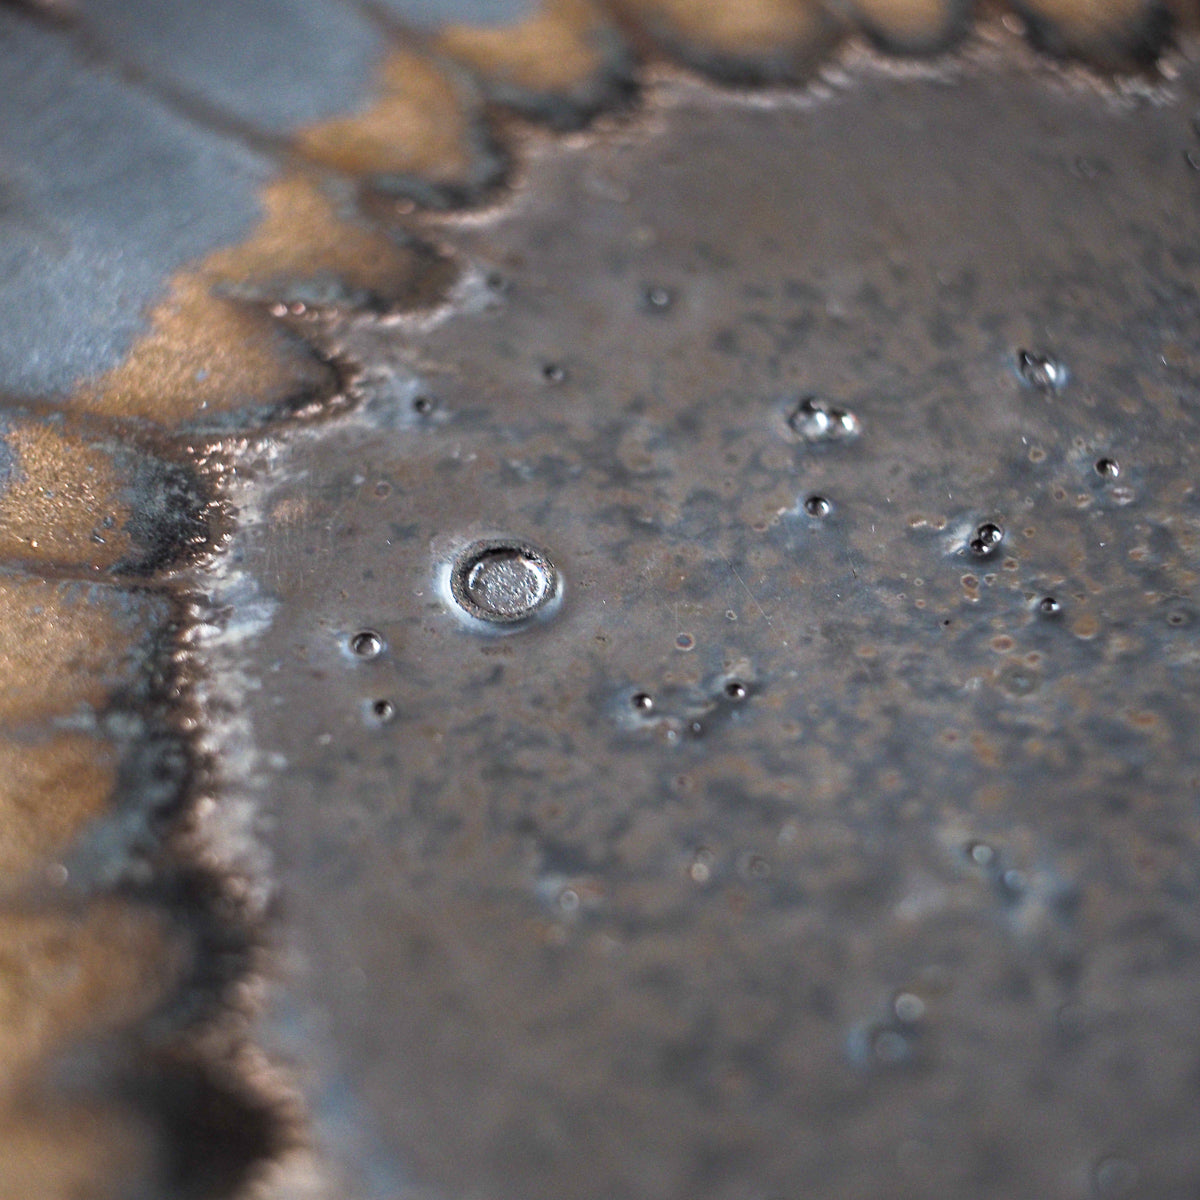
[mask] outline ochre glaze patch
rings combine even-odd
[[[827,22],[819,5],[798,0],[745,0],[724,4],[702,4],[692,0],[632,0],[627,7],[655,29],[677,39],[685,39],[700,51],[707,49],[729,54],[774,56],[783,47],[803,47],[812,44]]]
[[[602,66],[596,38],[604,23],[595,6],[584,0],[546,0],[540,11],[522,23],[508,28],[492,29],[456,25],[448,27],[439,38],[439,46],[452,57],[464,62],[485,77],[536,92],[568,92],[589,80]]]
[[[131,1183],[145,1175],[152,1151],[142,1130],[117,1107],[101,1107],[95,1104],[44,1104],[27,1104],[0,1116],[0,1142],[5,1152],[0,1157],[0,1196],[36,1200],[64,1200],[77,1197],[89,1200],[123,1200],[131,1194]]]
[[[29,876],[35,869],[66,848],[87,822],[101,812],[112,794],[116,782],[118,755],[115,745],[84,734],[64,733],[42,740],[27,742],[0,737],[0,879],[16,882]]]
[[[109,569],[131,554],[132,543],[124,528],[131,514],[123,497],[119,466],[108,451],[60,425],[32,418],[14,420],[2,437],[14,459],[7,485],[0,492],[0,558],[98,570]]]
[[[404,174],[418,176],[428,182],[462,178],[470,169],[470,157],[467,151],[467,119],[461,97],[448,78],[424,57],[399,49],[388,56],[380,68],[375,100],[364,112],[313,125],[296,136],[297,147],[310,160],[352,175]]]
[[[0,1093],[0,1100],[14,1096],[46,1055],[85,1034],[95,1036],[145,1015],[165,994],[184,962],[182,951],[167,932],[164,919],[146,909],[113,900],[101,900],[82,914],[0,912]]]
[[[276,408],[298,394],[332,388],[332,375],[301,341],[283,330],[260,308],[213,295],[212,280],[203,273],[182,273],[173,280],[168,294],[149,314],[148,331],[134,346],[123,363],[76,393],[75,408],[112,416],[142,418],[168,427],[206,419],[243,408]]]
[[[0,696],[0,723],[25,725],[54,716],[74,713],[83,708],[101,709],[115,688],[132,688],[144,673],[143,645],[147,630],[163,618],[164,608],[150,597],[136,597],[108,588],[11,577],[0,581],[0,658],[5,670],[5,686]]]

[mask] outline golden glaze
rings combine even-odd
[[[363,112],[327,121],[302,130],[295,139],[299,151],[312,161],[350,175],[413,175],[433,182],[462,177],[469,170],[470,162],[466,144],[468,119],[459,90],[432,62],[414,53],[396,49],[379,67],[375,100]]]
[[[81,1037],[113,1032],[148,1013],[167,991],[186,959],[162,916],[119,900],[104,899],[95,902],[83,913],[46,913],[0,912],[0,1061],[5,1065],[0,1081],[0,1101],[12,1102],[29,1082],[31,1073],[42,1059]]]
[[[587,81],[601,65],[596,36],[605,23],[597,7],[586,0],[545,0],[539,12],[521,23],[507,28],[490,29],[455,25],[444,30],[437,41],[440,49],[488,78],[535,92],[566,92]]]
[[[89,820],[104,811],[117,779],[118,754],[115,745],[85,734],[62,733],[29,742],[0,736],[0,880],[21,881],[62,853]]]
[[[97,570],[109,569],[129,555],[132,548],[125,526],[131,513],[122,492],[124,481],[110,451],[61,426],[34,419],[19,419],[11,423],[4,438],[15,460],[7,486],[0,493],[0,558]]]
[[[138,626],[152,614],[126,602],[120,592],[68,583],[54,583],[28,578],[0,578],[0,660],[4,665],[6,686],[0,694],[0,722],[27,726],[37,721],[78,712],[82,708],[101,709],[113,689],[133,684],[143,667],[137,647],[145,632]]]

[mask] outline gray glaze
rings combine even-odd
[[[483,218],[437,224],[480,283],[436,323],[335,326],[335,341],[365,368],[360,413],[294,435],[262,478],[231,557],[279,607],[273,624],[235,658],[254,683],[240,698],[274,770],[262,787],[266,839],[282,889],[282,938],[303,968],[282,987],[278,1037],[304,1068],[324,1150],[354,1196],[740,1200],[781,1196],[1072,1200],[1119,1195],[1185,1200],[1200,1189],[1200,825],[1197,449],[1200,437],[1200,209],[1186,160],[1199,75],[1186,65],[1171,103],[1112,102],[1045,69],[1003,59],[903,81],[864,62],[824,98],[747,100],[678,82],[652,93],[644,122],[566,144],[535,140],[520,196]],[[458,621],[437,579],[462,546],[502,530],[545,549],[566,583],[553,617],[501,639]],[[788,419],[813,394],[856,416],[855,438],[802,437]],[[1068,373],[1049,389],[1023,378],[1021,352],[1052,356]],[[346,639],[365,627],[387,645],[371,662],[345,654]],[[437,421],[407,411],[414,394],[437,397]],[[671,304],[646,307],[647,289],[668,289]]]

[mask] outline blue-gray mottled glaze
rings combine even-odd
[[[272,171],[271,164],[235,143],[192,124],[112,74],[85,61],[64,37],[0,10],[0,246],[0,308],[6,314],[0,344],[0,390],[9,395],[62,395],[84,378],[116,365],[144,324],[145,310],[162,295],[168,277],[185,263],[245,234],[259,214],[255,194]]]
[[[445,23],[462,23],[495,26],[518,22],[537,11],[535,0],[382,0],[382,6],[402,20],[415,26],[430,27]]]
[[[260,129],[279,134],[362,106],[368,98],[375,66],[387,49],[382,32],[353,5],[330,0],[159,0],[83,0],[84,18],[121,59],[145,68],[159,78]]]

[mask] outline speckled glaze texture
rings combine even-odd
[[[411,318],[329,317],[315,335],[358,368],[355,413],[290,435],[242,494],[255,496],[229,559],[278,605],[272,624],[235,651],[256,686],[238,694],[273,768],[259,781],[265,833],[288,914],[281,938],[295,958],[274,1036],[306,1080],[319,1143],[354,1196],[730,1198],[1194,1196],[1200,1185],[1200,933],[1198,505],[1200,177],[1188,164],[1199,75],[1183,62],[1171,93],[1109,89],[980,43],[957,64],[899,72],[862,53],[805,94],[729,95],[665,72],[652,80],[641,115],[567,142],[532,136],[512,200],[470,217],[418,218],[413,228],[456,256],[460,279],[445,306]],[[481,537],[537,546],[563,578],[563,603],[549,618],[495,638],[464,622],[438,579],[457,552]],[[360,630],[378,633],[379,654],[349,652]]]

